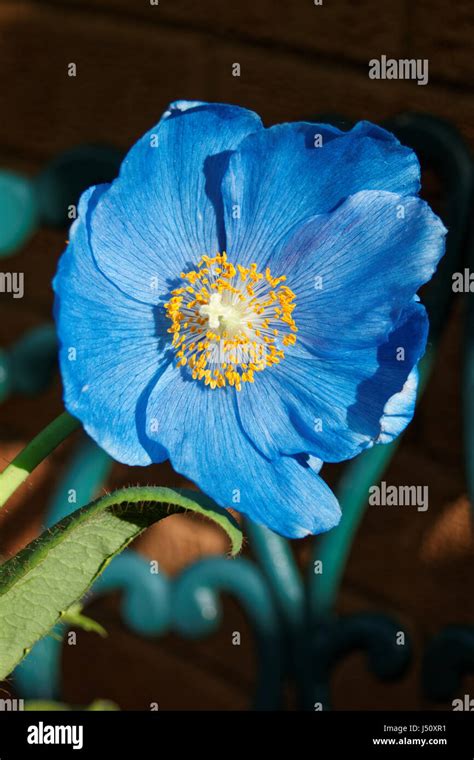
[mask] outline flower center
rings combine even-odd
[[[188,366],[193,379],[200,380],[212,388],[222,388],[228,384],[240,391],[242,382],[254,382],[254,374],[280,362],[285,357],[284,348],[295,343],[297,329],[292,313],[295,307],[295,293],[284,284],[285,276],[273,277],[269,267],[261,274],[254,263],[247,268],[228,262],[227,254],[223,252],[212,258],[206,255],[201,258],[196,269],[179,275],[186,283],[172,292],[172,298],[164,305],[171,324],[168,332],[173,335],[172,343],[175,348],[178,366]]]
[[[242,317],[242,310],[232,303],[225,303],[223,299],[223,292],[211,293],[209,302],[199,307],[199,312],[202,316],[207,317],[209,328],[223,332],[225,331],[231,334],[235,333],[241,327]]]

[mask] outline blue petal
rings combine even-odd
[[[273,273],[287,275],[287,284],[296,293],[296,307],[293,315],[298,327],[297,341],[319,356],[350,351],[382,341],[391,329],[401,309],[410,302],[421,286],[431,278],[444,251],[446,229],[423,200],[415,197],[403,197],[389,192],[363,191],[350,197],[331,214],[317,216],[291,231],[281,250],[269,260]]]
[[[319,473],[323,465],[324,464],[322,460],[312,455],[307,455],[307,463],[310,468],[317,474]]]
[[[59,358],[63,381],[65,406],[70,413],[80,419],[89,435],[116,460],[129,464],[146,465],[152,461],[162,461],[167,455],[165,450],[158,446],[148,452],[143,448],[138,437],[136,421],[136,407],[140,395],[166,363],[160,335],[167,332],[161,318],[151,307],[128,298],[98,270],[92,256],[88,240],[88,217],[104,190],[104,185],[84,192],[79,205],[79,215],[70,231],[70,242],[59,263],[58,271],[54,280],[55,300],[55,314],[60,344]]]
[[[169,366],[147,400],[147,432],[142,444],[158,442],[167,449],[174,469],[189,478],[221,506],[233,508],[246,514],[254,520],[288,537],[300,537],[325,531],[336,525],[341,517],[338,502],[326,484],[316,473],[318,462],[313,463],[315,468],[307,462],[291,457],[282,457],[271,462],[254,448],[240,427],[236,414],[235,391],[229,388],[212,390],[193,380],[187,380],[177,368]],[[265,418],[269,410],[259,410]]]
[[[419,163],[413,151],[401,145],[393,135],[367,122],[360,122],[348,133],[326,125],[303,123],[283,124],[256,132],[245,139],[231,158],[222,183],[227,237],[227,252],[232,260],[244,265],[266,262],[270,254],[276,249],[292,227],[311,216],[329,212],[350,195],[364,189],[392,191],[404,195],[415,195],[419,189]],[[319,133],[322,137],[322,147],[315,147],[315,137]]]
[[[384,444],[392,442],[406,427],[413,417],[416,401],[419,377],[418,367],[415,367],[409,375],[401,391],[391,396],[385,405],[380,427],[380,433],[375,443],[378,444]]]
[[[220,194],[220,182],[231,152],[245,136],[261,127],[261,121],[255,113],[233,106],[179,102],[171,105],[158,123],[134,145],[122,165],[120,174],[100,200],[91,218],[91,243],[95,259],[101,271],[125,293],[145,303],[156,304],[160,294],[166,293],[184,268],[194,267],[204,252],[213,255],[224,248],[222,200]]]
[[[340,461],[354,456],[375,443],[386,443],[402,432],[413,416],[416,395],[417,375],[415,368],[425,349],[428,330],[428,319],[424,307],[416,300],[404,309],[387,340],[379,346],[375,345],[331,357],[318,357],[310,353],[286,356],[280,364],[265,370],[257,377],[253,385],[244,384],[238,396],[239,415],[243,428],[260,452],[269,457],[307,452],[325,461]],[[261,410],[270,410],[265,415]]]

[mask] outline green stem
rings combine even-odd
[[[0,475],[0,509],[9,498],[26,479],[33,470],[65,439],[80,426],[80,421],[71,416],[68,412],[64,412],[39,433],[13,460]]]

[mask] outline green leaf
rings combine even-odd
[[[190,490],[175,490],[157,487],[121,489],[98,499],[70,515],[45,532],[15,556],[0,566],[0,679],[5,678],[25,655],[34,643],[49,632],[74,603],[79,601],[112,559],[149,525],[169,515],[189,510],[211,519],[224,529],[230,539],[232,555],[241,549],[242,535],[239,526],[227,511],[218,507],[204,495]]]
[[[81,707],[71,706],[63,703],[45,700],[27,700],[24,705],[24,711],[70,711],[74,710],[89,711],[119,711],[120,709],[116,704],[108,700],[96,700],[86,707]]]
[[[82,613],[83,606],[80,602],[76,602],[67,610],[62,615],[60,621],[70,627],[80,628],[85,631],[98,633],[101,637],[107,637],[107,632],[103,626],[96,621]]]

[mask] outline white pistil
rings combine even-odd
[[[231,303],[224,303],[223,298],[221,293],[212,293],[208,304],[204,304],[198,309],[201,316],[207,317],[209,327],[214,330],[222,329],[228,331],[230,336],[242,326],[242,312]]]

